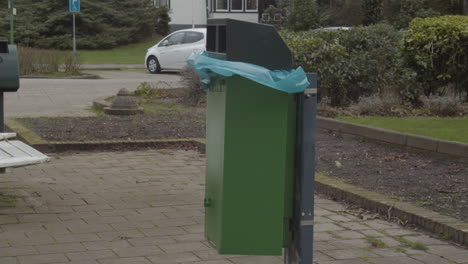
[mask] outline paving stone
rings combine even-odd
[[[173,244],[159,245],[159,247],[163,250],[168,253],[172,253],[185,252],[201,250],[208,249],[208,247],[202,243],[198,242],[192,242],[188,243],[181,243]]]
[[[74,252],[85,251],[86,250],[84,246],[80,243],[62,243],[58,244],[42,245],[37,245],[36,248],[41,254],[48,254],[59,253]]]
[[[212,249],[208,249],[206,250],[195,251],[191,252],[193,253],[203,260],[210,260],[225,259],[237,257],[234,255],[222,255],[218,254],[216,250]]]
[[[146,256],[159,255],[163,253],[164,253],[159,247],[155,246],[143,246],[139,247],[134,247],[122,248],[114,249],[114,251],[118,256],[123,257],[135,257]]]
[[[192,234],[176,235],[170,236],[173,238],[177,241],[180,242],[191,242],[204,241],[205,239],[205,238],[203,233],[200,233],[196,234]]]
[[[116,231],[108,232],[98,233],[98,236],[104,240],[110,241],[122,239],[126,240],[135,238],[139,238],[144,237],[144,234],[142,233],[138,230],[126,230],[124,231]]]
[[[149,256],[147,257],[152,263],[157,264],[173,264],[178,263],[191,262],[200,261],[200,260],[197,256],[192,253],[188,252],[183,253],[164,254],[153,256]]]
[[[121,258],[107,259],[103,259],[99,261],[102,264],[151,264],[151,263],[148,259],[141,257],[135,257],[131,258]]]
[[[67,257],[63,254],[43,254],[45,255],[40,255],[22,256],[18,256],[18,259],[20,264],[47,264],[60,262],[64,262],[68,261]]]
[[[314,241],[322,241],[337,240],[338,238],[333,236],[332,234],[325,232],[318,232],[315,228],[314,230]]]
[[[366,257],[374,257],[378,256],[366,250],[356,249],[350,250],[352,249],[339,249],[341,250],[337,250],[323,251],[326,255],[333,256],[333,258],[340,260],[349,259],[356,259]]]
[[[386,258],[369,258],[369,260],[371,263],[380,264],[396,264],[394,263],[403,264],[422,264],[423,262],[407,257],[388,257]]]
[[[346,229],[353,230],[362,230],[371,229],[368,226],[360,223],[354,222],[342,222],[344,223],[339,223],[339,227],[340,226]]]
[[[93,260],[111,258],[115,258],[116,254],[110,250],[101,250],[97,251],[88,251],[69,253],[65,253],[68,258],[73,262],[74,260],[75,262],[82,261]]]
[[[411,258],[415,259],[424,263],[431,264],[453,264],[453,262],[449,261],[446,259],[439,256],[437,256],[430,254],[424,253],[420,253],[422,254],[410,256],[412,257]],[[466,259],[467,260],[468,262],[468,259]]]
[[[405,236],[404,239],[405,239],[412,242],[418,242],[422,243],[426,245],[449,245],[447,242],[424,235],[420,235],[418,236]]]
[[[141,233],[142,232],[147,236],[153,236],[172,235],[177,235],[186,234],[187,232],[183,229],[179,227],[167,227],[163,228],[157,228],[145,229],[141,229]]]
[[[367,248],[371,246],[371,245],[367,240],[363,239],[349,239],[351,240],[340,239],[342,240],[328,241],[328,243],[338,249],[342,249],[361,248]]]
[[[334,231],[337,231],[344,230],[344,228],[339,226],[335,224],[329,223],[324,223],[322,224],[315,224],[314,227],[314,232]]]
[[[366,236],[358,232],[354,231],[337,231],[332,233],[334,234],[334,235],[344,239],[356,239],[363,238]]]
[[[95,250],[113,249],[126,248],[132,246],[125,240],[115,240],[113,241],[100,241],[86,242],[82,242],[83,245],[89,250]]]
[[[239,264],[283,264],[283,262],[279,257],[265,256],[243,256],[245,257],[241,257],[229,258],[229,259],[232,263]]]
[[[143,246],[156,245],[169,244],[173,244],[177,241],[169,236],[156,236],[154,237],[145,237],[141,238],[129,239],[127,241],[134,246]]]
[[[0,263],[3,264],[17,264],[17,259],[14,257],[0,257]]]
[[[402,257],[406,256],[406,254],[395,248],[376,248],[372,250],[373,253],[383,257]]]
[[[368,264],[370,263],[364,260],[358,259],[354,259],[352,260],[342,260],[324,261],[318,261],[315,263],[320,264]]]
[[[23,255],[32,255],[37,254],[37,252],[33,247],[29,246],[24,246],[26,247],[10,247],[0,248],[0,257],[13,257]]]
[[[57,234],[52,236],[58,241],[56,242],[63,243],[80,242],[97,241],[102,240],[97,234],[91,233],[87,233],[89,234]]]

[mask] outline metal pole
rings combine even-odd
[[[2,92],[0,92],[0,133],[3,133],[4,131],[4,93]]]
[[[10,18],[10,44],[14,44],[14,0],[9,0]]]
[[[285,250],[285,255],[284,264],[313,264],[313,236],[314,214],[314,201],[315,159],[316,117],[317,91],[317,74],[306,74],[311,86],[302,94],[298,95],[298,118],[297,133],[296,170],[294,204],[293,229],[293,244]]]
[[[75,14],[73,11],[72,15],[73,13],[73,51],[75,57],[76,49],[76,37],[75,22]]]

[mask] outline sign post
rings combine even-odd
[[[10,13],[10,44],[14,44],[14,17],[16,14],[16,10],[14,7],[14,0],[9,0],[8,2],[8,6]]]
[[[80,12],[80,0],[69,0],[69,10],[73,15],[73,52],[75,55],[76,51],[76,38],[75,19],[75,13]]]

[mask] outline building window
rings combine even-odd
[[[153,5],[156,6],[168,6],[166,7],[170,8],[170,0],[151,0],[153,1]]]
[[[212,0],[214,4],[212,8],[214,12],[254,12],[258,11],[258,0]]]
[[[230,1],[231,3],[231,11],[243,11],[243,0],[232,0]]]
[[[230,0],[215,0],[216,2],[216,10],[221,11],[228,11],[228,1]]]
[[[257,5],[257,1],[259,0],[246,0],[246,11],[256,11],[258,10]]]

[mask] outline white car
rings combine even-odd
[[[148,49],[145,58],[145,64],[150,73],[158,73],[162,70],[181,70],[186,64],[186,60],[193,52],[206,50],[206,28],[193,28],[191,29],[186,29],[173,32],[154,46]]]

